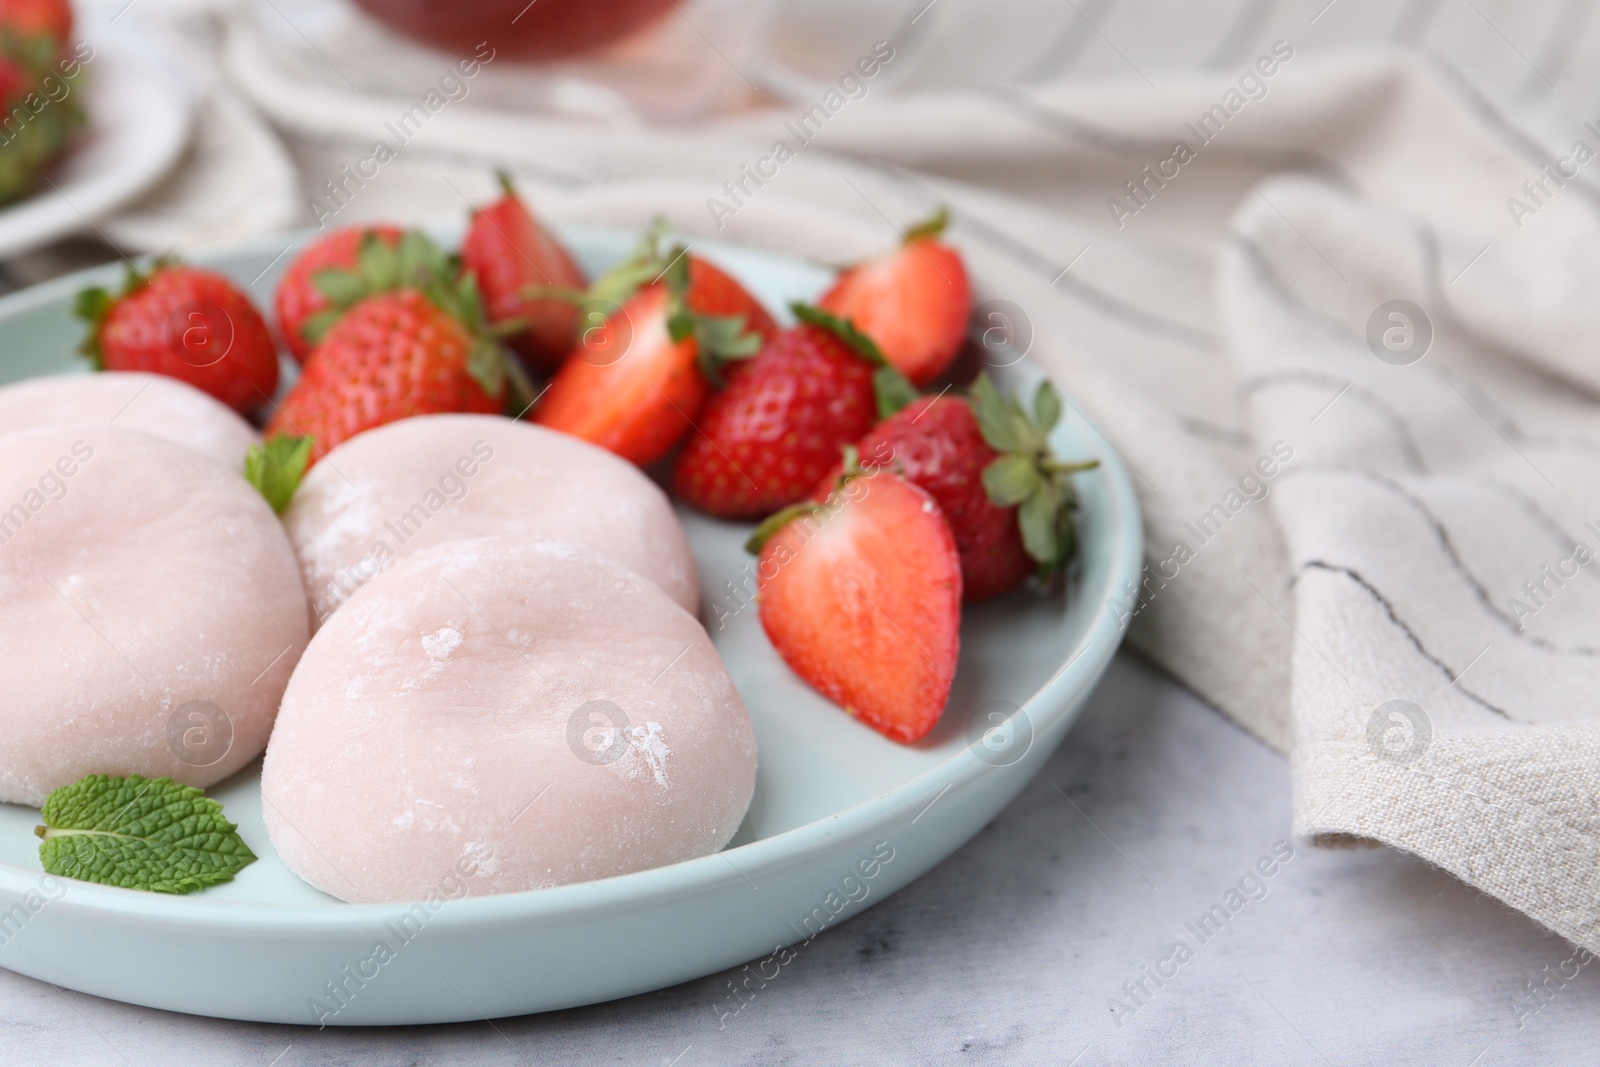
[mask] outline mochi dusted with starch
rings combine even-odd
[[[263,751],[284,686],[308,638],[307,608],[292,551],[270,507],[241,476],[192,450],[147,434],[105,426],[53,426],[0,437],[0,645],[0,800],[39,806],[50,792],[92,773],[170,778],[200,788],[224,779]]]
[[[240,473],[248,447],[260,440],[255,430],[230,408],[200,390],[171,377],[149,373],[108,371],[88,374],[41,377],[0,387],[0,435],[55,424],[110,424],[122,429],[140,431],[182,444]]]
[[[490,535],[512,535],[579,544],[614,559],[655,583],[691,614],[698,607],[698,576],[688,540],[664,493],[631,463],[574,437],[517,420],[481,415],[432,415],[404,419],[363,433],[339,445],[308,473],[282,517],[302,567],[306,589],[319,625],[363,583],[401,557],[450,541]]]
[[[289,684],[262,770],[264,817],[274,845],[288,867],[318,889],[351,903],[425,900],[468,870],[467,894],[482,895],[548,887],[638,871],[716,852],[732,838],[752,798],[756,766],[755,737],[742,701],[703,627],[659,588],[605,556],[563,543],[496,537],[447,543],[402,560],[364,585],[315,635]]]

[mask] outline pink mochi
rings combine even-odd
[[[141,432],[105,426],[49,426],[0,437],[0,602],[6,606],[0,690],[0,800],[39,806],[50,792],[90,774],[164,776],[201,788],[221,780],[261,754],[281,696],[308,637],[307,607],[292,551],[271,508],[242,477],[193,450]]]
[[[743,703],[703,627],[655,585],[599,553],[557,542],[494,537],[447,543],[401,561],[364,585],[315,635],[288,687],[262,769],[264,816],[273,844],[289,868],[318,889],[349,902],[393,902],[459,895],[462,872],[469,896],[555,886],[638,871],[714,853],[733,837],[753,796],[756,743]]]
[[[110,424],[122,429],[141,431],[181,444],[210,457],[237,472],[242,472],[246,450],[260,439],[254,429],[234,411],[207,394],[177,379],[157,374],[106,371],[96,373],[35,378],[0,387],[0,435],[56,424]]]
[[[655,583],[691,614],[698,608],[698,576],[688,540],[663,491],[632,464],[574,437],[521,421],[482,415],[434,415],[408,418],[363,433],[334,448],[305,478],[282,517],[298,557],[317,627],[362,584],[400,558],[451,541],[482,536],[511,535],[579,544],[614,559]]]

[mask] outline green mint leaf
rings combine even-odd
[[[1062,405],[1060,397],[1049,380],[1044,380],[1040,385],[1034,397],[1034,415],[1040,429],[1047,435],[1059,421],[1062,413]]]
[[[949,223],[949,212],[947,207],[941,205],[936,212],[927,219],[913,226],[905,232],[904,238],[907,243],[921,238],[938,237],[943,233]]]
[[[311,437],[291,436],[275,436],[249,447],[245,460],[244,476],[263,496],[276,513],[281,513],[290,501],[300,482],[309,463],[313,443]]]
[[[874,371],[873,380],[876,403],[880,419],[887,419],[906,407],[920,395],[915,386],[899,371],[893,367],[885,365]]]
[[[182,894],[227,881],[256,859],[216,801],[206,798],[199,789],[178,784],[167,778],[147,779],[135,775],[125,778],[91,775],[72,785],[53,791],[44,804],[36,834],[41,837],[40,858],[46,873],[125,888]]]
[[[1008,454],[998,457],[986,466],[982,474],[982,479],[987,495],[997,507],[1008,507],[1016,505],[1027,499],[1037,491],[1041,484],[1036,465],[1029,458],[1014,454]]]

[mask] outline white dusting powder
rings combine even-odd
[[[421,642],[430,660],[435,663],[447,661],[449,657],[462,643],[463,635],[456,629],[446,626],[433,633],[422,637]]]
[[[664,738],[663,728],[658,722],[650,721],[644,725],[631,727],[628,750],[611,765],[626,778],[633,781],[648,770],[660,788],[668,788],[669,784],[666,774],[666,764],[671,751]]]

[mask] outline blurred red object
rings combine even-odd
[[[666,13],[674,5],[671,0],[436,0],[355,0],[356,5],[398,32],[433,47],[457,53],[471,53],[484,41],[500,54],[515,59],[556,59],[578,54],[625,37]]]

